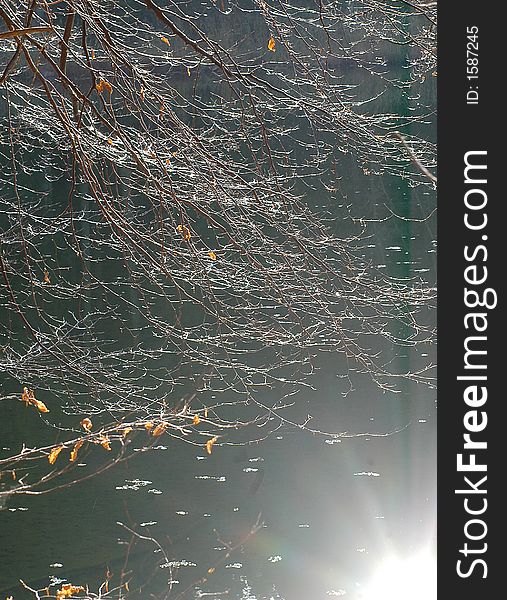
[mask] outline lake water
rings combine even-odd
[[[203,576],[208,580],[193,587],[186,597],[223,599],[285,598],[289,600],[317,600],[335,597],[358,598],[382,560],[393,553],[408,558],[428,548],[434,553],[436,529],[436,391],[429,386],[400,381],[401,393],[382,392],[368,377],[357,376],[354,390],[344,396],[347,385],[339,376],[345,367],[341,355],[324,355],[312,383],[315,388],[301,393],[295,406],[288,409],[287,416],[298,423],[309,413],[313,429],[349,433],[341,440],[284,425],[266,440],[244,445],[219,446],[209,456],[203,448],[163,437],[152,451],[138,455],[104,475],[71,488],[40,497],[14,496],[0,513],[0,592],[17,600],[29,596],[18,585],[19,578],[39,588],[58,578],[80,585],[100,583],[108,569],[116,578],[124,563],[129,533],[116,523],[121,522],[161,541],[170,562],[163,569],[154,567],[161,557],[153,543],[138,541],[127,563],[133,574],[132,589],[141,581],[150,581],[139,597],[146,598],[172,578],[175,597]],[[392,276],[422,276],[433,286],[436,274],[434,192],[425,188],[413,189],[393,178],[368,176],[343,159],[341,191],[334,200],[338,209],[371,219],[364,252]],[[39,415],[10,403],[0,417],[0,443],[4,455],[22,439],[36,440],[40,430]],[[400,369],[416,370],[435,356],[434,346],[421,346],[396,356]],[[19,392],[19,382],[4,378],[3,394]],[[63,202],[56,188],[46,201]],[[246,540],[227,557],[227,544],[234,546]],[[254,535],[247,535],[257,522],[260,526]],[[426,321],[434,324],[435,316],[431,311]],[[322,200],[316,196],[310,200],[316,205]]]

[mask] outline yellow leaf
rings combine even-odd
[[[100,444],[105,450],[110,451],[112,450],[110,444],[109,437],[106,435],[104,435],[99,437],[99,442]]]
[[[25,404],[27,407],[30,403],[30,390],[26,387],[24,387],[23,390],[22,396],[22,400]]]
[[[79,449],[81,448],[85,440],[81,439],[75,443],[75,444],[73,449],[70,454],[70,462],[74,462],[76,460]]]
[[[211,259],[211,260],[215,261],[217,258],[217,256],[215,252],[214,251],[210,251],[209,250],[208,255]]]
[[[75,586],[71,584],[63,584],[60,590],[57,590],[56,595],[56,600],[62,600],[71,597],[76,594],[80,592],[85,592],[84,588],[81,586]]]
[[[126,591],[128,592],[129,590],[129,586],[128,582],[125,582],[124,586]]]
[[[107,142],[109,145],[113,145],[113,143],[112,139],[108,138],[107,141]]]
[[[17,479],[17,475],[15,470],[13,469],[11,472],[11,476],[12,480],[16,481],[15,480]]]
[[[105,90],[103,89],[106,89],[110,96],[112,92],[112,85],[104,79],[100,79],[98,83],[96,85],[96,89],[99,94],[100,94]]]
[[[52,449],[48,457],[49,464],[53,465],[56,461],[58,456],[63,449],[64,448],[63,444]]]
[[[44,272],[43,282],[46,284],[50,284],[50,280],[49,273],[47,269],[45,269]]]
[[[271,36],[268,42],[267,47],[271,52],[275,52],[275,44],[276,44],[275,40],[273,36]]]
[[[199,425],[200,421],[200,418],[196,413],[193,418],[193,424],[195,425]]]
[[[93,48],[91,51],[91,57],[94,61],[95,57],[95,52]]]
[[[187,65],[187,74],[190,78],[191,75],[191,71],[189,67]]]
[[[36,399],[35,396],[34,391],[24,386],[22,396],[22,400],[27,406],[30,404],[34,405],[40,412],[47,413],[49,412],[49,410],[44,403]]]
[[[127,428],[123,429],[122,434],[123,437],[125,437],[134,429],[131,427],[125,427]]]
[[[32,402],[40,412],[44,413],[48,413],[50,411],[42,401],[37,400],[34,398]]]
[[[166,37],[162,36],[161,39],[161,41],[168,45],[169,46],[170,46],[170,42],[169,41]]]
[[[216,436],[207,441],[206,444],[206,450],[208,454],[211,454],[212,452],[212,448],[215,443],[218,439],[218,437]]]
[[[215,568],[214,567],[210,567],[207,572],[209,573],[207,574],[213,574],[215,572]]]
[[[144,101],[145,99],[145,91],[143,86],[141,86],[139,94],[140,96],[141,101]]]
[[[88,418],[84,418],[80,423],[83,428],[88,432],[90,432],[93,426],[92,421]]]
[[[163,422],[156,426],[152,433],[152,434],[154,437],[158,437],[163,434],[165,430],[167,427],[167,423],[165,423]]]
[[[188,242],[191,238],[191,234],[190,229],[185,225],[181,225],[181,224],[177,226],[177,231],[183,235],[183,239]]]
[[[145,424],[145,428],[148,432],[149,431],[153,428],[153,423],[149,422]]]

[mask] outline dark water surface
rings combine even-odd
[[[264,526],[215,571],[205,588],[212,591],[231,590],[218,598],[276,597],[275,590],[284,598],[324,598],[343,589],[352,598],[359,584],[366,581],[380,558],[394,551],[407,556],[434,542],[436,438],[435,392],[422,386],[407,385],[401,394],[383,393],[365,378],[354,392],[342,397],[343,385],[338,378],[340,357],[328,356],[318,379],[317,389],[298,402],[296,419],[307,413],[315,417],[312,426],[329,432],[374,433],[398,432],[386,437],[366,436],[336,440],[285,427],[268,440],[240,448],[222,447],[209,456],[202,449],[162,438],[158,449],[90,482],[48,496],[15,498],[0,515],[3,544],[0,549],[1,589],[12,587],[19,578],[42,585],[50,575],[80,582],[119,568],[125,547],[117,542],[130,538],[115,522],[145,524],[141,529],[163,541],[172,540],[169,552],[171,560],[187,563],[174,576],[176,588],[201,577],[225,552],[219,538],[236,542],[245,537],[260,515]],[[427,223],[406,233],[398,223],[374,243],[385,251],[387,263],[408,271],[433,263]],[[130,566],[148,570],[154,547],[148,544],[139,545]],[[38,427],[36,414],[25,412],[15,427],[26,434]],[[418,365],[418,355],[409,351],[401,359],[412,369]],[[252,596],[244,595],[251,584]]]
[[[175,596],[194,580],[209,577],[187,596],[222,599],[285,598],[292,600],[318,600],[338,596],[357,598],[381,560],[393,553],[409,557],[428,547],[434,552],[436,503],[436,393],[432,388],[405,382],[400,393],[384,393],[369,378],[357,376],[354,390],[344,396],[348,384],[337,376],[344,372],[343,356],[325,355],[312,382],[316,389],[302,393],[287,415],[297,422],[311,414],[313,429],[362,435],[338,440],[286,425],[262,442],[240,446],[220,446],[209,456],[202,448],[162,437],[156,449],[81,485],[41,497],[14,497],[0,513],[0,590],[4,596],[12,593],[16,600],[27,594],[18,587],[19,578],[41,588],[54,576],[79,585],[103,580],[107,568],[115,575],[122,567],[129,534],[117,524],[118,520],[160,540],[177,569],[157,570],[153,585],[174,578]],[[414,190],[392,178],[368,177],[343,161],[342,188],[335,201],[353,215],[379,221],[370,225],[365,252],[388,272],[399,277],[422,276],[435,283],[435,218],[430,216],[436,199],[431,191]],[[36,439],[40,417],[31,411],[8,410],[0,423],[1,447],[7,447],[21,438]],[[136,576],[148,576],[159,556],[153,543],[138,543],[128,563]],[[402,369],[417,370],[436,350],[430,346],[410,350],[396,359]],[[225,541],[234,545],[245,538],[258,520],[263,526],[225,560]],[[215,565],[215,571],[207,576],[207,570]]]

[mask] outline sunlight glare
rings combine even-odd
[[[402,559],[398,557],[391,557],[383,562],[371,581],[365,588],[360,596],[362,600],[436,600],[437,594],[436,561],[429,553],[423,553],[408,559]]]

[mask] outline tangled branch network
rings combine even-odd
[[[344,221],[344,236],[336,235],[335,215],[313,200],[317,194],[332,200],[342,158],[349,155],[365,173],[398,177],[410,186],[435,186],[425,173],[435,169],[433,143],[408,134],[409,125],[431,119],[431,109],[423,107],[408,116],[376,110],[383,92],[367,98],[356,83],[347,82],[347,73],[357,69],[380,82],[381,88],[404,91],[435,68],[436,5],[397,1],[315,2],[110,0],[3,1],[0,6],[1,283],[1,368],[8,374],[12,395],[24,386],[52,396],[65,413],[136,423],[170,417],[183,428],[170,430],[184,438],[189,415],[206,405],[210,433],[249,423],[276,426],[286,398],[310,380],[323,351],[342,355],[349,379],[357,372],[367,373],[383,388],[395,389],[400,377],[431,383],[431,364],[414,373],[392,370],[379,339],[394,349],[429,342],[434,331],[418,317],[432,305],[435,290],[421,279],[397,279],[382,272],[361,251],[362,229]],[[408,46],[404,79],[395,78],[388,62]],[[265,390],[279,390],[272,401],[266,400]]]

